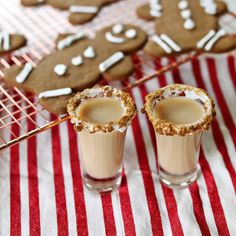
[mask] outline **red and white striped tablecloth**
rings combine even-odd
[[[79,156],[79,145],[78,138],[69,122],[64,123],[38,135],[0,153],[0,235],[44,235],[141,235],[205,235],[236,235],[236,154],[235,150],[236,142],[236,131],[235,127],[236,115],[236,62],[235,53],[228,55],[223,55],[215,57],[202,57],[150,81],[145,85],[131,91],[139,110],[143,105],[145,95],[161,86],[172,83],[185,83],[206,89],[216,102],[217,117],[214,121],[210,130],[204,134],[200,155],[200,161],[201,173],[196,183],[189,188],[182,190],[172,190],[165,187],[160,184],[157,172],[157,158],[154,133],[152,128],[145,115],[139,112],[128,132],[126,142],[123,180],[119,191],[105,195],[96,195],[84,188],[82,184]],[[12,129],[16,134],[22,132],[18,127],[13,125]],[[142,77],[142,69],[135,72],[137,78]],[[33,124],[22,124],[30,130]],[[139,58],[135,56],[134,61],[139,64]],[[161,60],[165,64],[167,60]]]

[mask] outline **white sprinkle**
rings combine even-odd
[[[106,32],[105,36],[108,41],[114,43],[118,44],[126,42],[125,41],[125,39],[120,37],[117,37],[113,36],[111,32]]]
[[[83,54],[84,54],[84,57],[89,58],[94,58],[96,55],[94,48],[91,46],[90,46],[87,48],[86,49]]]
[[[101,73],[102,71],[102,73],[106,71],[115,64],[124,58],[124,56],[125,56],[123,52],[118,52],[114,54],[106,60],[99,64],[99,69]]]
[[[185,0],[181,0],[178,5],[178,8],[181,10],[187,9],[188,7],[188,2]]]
[[[57,48],[60,50],[64,49],[64,48],[68,47],[73,43],[78,40],[84,37],[85,37],[85,36],[84,32],[81,31],[76,34],[72,35],[71,35],[67,37],[66,38],[59,41],[57,45]]]
[[[121,24],[115,24],[112,28],[112,32],[115,34],[119,34],[123,32],[124,28],[125,27]]]
[[[71,59],[71,63],[76,66],[78,66],[82,64],[83,62],[82,58],[80,55]]]
[[[125,35],[127,38],[131,38],[131,39],[136,37],[137,33],[138,32],[134,29],[130,29],[126,31]]]
[[[197,42],[197,48],[203,48],[206,43],[216,34],[215,30],[210,30],[202,39]]]
[[[82,13],[93,14],[97,13],[98,9],[98,7],[94,6],[84,6],[72,5],[69,9],[70,12],[73,13]]]
[[[46,98],[55,97],[59,96],[68,95],[72,93],[72,89],[70,88],[63,88],[61,89],[54,90],[50,90],[43,92],[41,92],[38,97],[40,98],[38,99]]]
[[[155,34],[152,38],[152,41],[159,45],[166,53],[170,54],[172,51],[172,50],[166,43],[162,41],[160,37],[156,35]]]
[[[161,33],[160,38],[168,44],[174,51],[179,52],[182,50],[180,46],[173,41],[170,37],[165,34],[162,34]]]
[[[224,29],[220,29],[206,45],[205,48],[206,51],[210,51],[216,42],[222,37],[226,35],[226,31]]]
[[[54,71],[57,75],[62,76],[66,73],[67,69],[67,66],[63,64],[59,64],[54,67]]]
[[[191,17],[191,13],[190,9],[186,9],[181,11],[181,15],[183,19],[187,19]]]
[[[186,30],[190,30],[194,29],[196,24],[195,23],[191,18],[187,19],[186,19],[184,23],[184,27]]]
[[[22,83],[27,79],[33,68],[31,64],[30,63],[26,63],[24,66],[24,67],[20,73],[20,75],[19,73],[16,77],[16,81],[19,83]]]

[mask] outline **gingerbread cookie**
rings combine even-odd
[[[155,22],[155,29],[156,35],[153,35],[152,37],[146,45],[144,51],[151,56],[158,57],[174,55],[188,52],[193,50],[198,51],[203,51],[215,53],[220,53],[232,50],[236,47],[236,41],[234,37],[230,35],[228,35],[224,29],[220,29],[218,22],[218,16],[226,12],[228,8],[224,2],[217,0],[151,0],[149,4],[141,5],[137,10],[137,15],[143,19]]]
[[[65,0],[21,0],[21,4],[25,6],[35,6],[44,3],[48,4],[56,8],[63,10],[69,10],[69,21],[73,24],[82,24],[87,22],[93,19],[98,13],[102,7],[106,5],[115,1],[117,0]]]
[[[22,66],[13,66],[5,71],[5,82],[7,86],[11,87],[15,86],[38,95],[41,103],[46,109],[56,114],[62,114],[66,113],[66,105],[68,101],[76,92],[92,86],[99,82],[102,78],[106,78],[107,80],[122,79],[131,74],[133,70],[133,64],[129,55],[141,49],[146,42],[147,38],[147,34],[139,27],[128,25],[117,24],[103,29],[97,32],[96,37],[92,39],[86,37],[82,31],[72,35],[68,34],[59,36],[56,42],[57,51],[46,57],[34,68],[29,64]]]
[[[10,34],[10,33],[6,31],[1,31],[0,29],[0,56],[6,53],[13,51],[22,47],[26,45],[26,40],[24,36],[23,35],[15,34]]]

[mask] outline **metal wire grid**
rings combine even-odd
[[[17,0],[0,1],[0,8],[1,16],[0,27],[10,32],[20,32],[30,39],[28,47],[20,50],[15,54],[9,55],[0,59],[0,150],[17,143],[29,137],[52,127],[68,119],[68,116],[60,117],[50,116],[48,112],[43,109],[38,103],[37,99],[30,94],[26,94],[17,88],[11,89],[7,89],[2,79],[4,73],[4,69],[9,67],[13,64],[21,65],[26,62],[29,62],[36,66],[37,62],[50,53],[54,47],[54,40],[59,33],[68,32],[75,32],[81,27],[89,36],[93,37],[95,31],[109,24],[120,23],[130,23],[134,22],[146,30],[151,36],[154,32],[153,22],[145,22],[137,18],[135,14],[135,9],[144,2],[141,0],[134,1],[130,0],[122,1],[108,6],[103,9],[98,17],[84,26],[79,26],[75,27],[69,24],[67,20],[67,12],[59,11],[48,6],[39,7],[34,9],[30,8],[22,8],[19,4]],[[127,81],[123,82],[123,90],[128,90],[145,82],[192,59],[198,56],[196,53],[190,54],[175,60],[169,60],[168,65],[162,66],[159,61],[154,62],[161,68],[156,71],[152,60],[140,51],[139,56],[141,67],[135,64],[136,69],[142,70],[144,74],[143,78],[134,81],[132,84]],[[228,26],[229,30],[236,32],[236,26],[232,27],[229,23],[233,20],[229,18],[223,19],[224,25]],[[149,70],[148,74],[144,73]]]

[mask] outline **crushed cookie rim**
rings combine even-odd
[[[198,130],[208,130],[210,126],[212,121],[216,114],[214,101],[208,94],[205,90],[188,85],[180,84],[173,84],[161,88],[149,94],[145,98],[145,104],[142,110],[143,113],[146,113],[154,128],[156,132],[160,134],[169,136],[178,135],[183,136],[191,134]],[[181,96],[195,100],[201,104],[204,110],[204,115],[198,120],[192,123],[188,124],[176,124],[168,122],[164,120],[159,119],[154,116],[153,110],[157,103],[164,99],[172,97],[178,97]]]
[[[67,110],[72,124],[74,124],[75,130],[79,132],[83,130],[87,130],[91,133],[99,132],[103,132],[105,133],[115,131],[124,132],[131,123],[136,114],[137,110],[134,102],[129,94],[113,87],[107,85],[102,87],[98,86],[86,89],[81,92],[79,92],[72,98],[70,100],[67,106]],[[124,110],[124,113],[120,120],[115,122],[111,122],[104,124],[93,124],[78,116],[78,111],[79,105],[85,102],[90,99],[97,98],[99,97],[116,98],[120,99]]]

